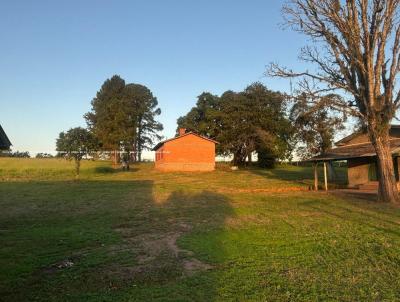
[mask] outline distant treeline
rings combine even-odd
[[[18,151],[13,151],[15,152],[9,151],[2,151],[4,152],[0,152],[0,157],[6,157],[23,158],[30,158],[30,153],[27,151],[22,152]]]

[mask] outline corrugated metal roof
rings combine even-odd
[[[8,150],[12,144],[11,143],[5,132],[1,126],[0,124],[0,150]]]
[[[216,144],[218,144],[218,142],[209,138],[206,137],[198,134],[194,132],[188,132],[184,134],[176,137],[159,142],[152,150],[155,151],[157,150],[163,145],[167,142],[178,139],[191,134],[203,139],[210,141]]]
[[[345,145],[330,149],[324,154],[313,157],[306,161],[317,161],[338,160],[344,160],[354,158],[365,157],[369,157],[376,156],[376,152],[372,144],[370,142],[366,143],[362,143]],[[392,154],[397,154],[400,150],[400,138],[392,138],[390,141],[390,147]]]
[[[336,142],[335,143],[336,146],[341,146],[345,145],[355,138],[362,135],[366,135],[366,132],[356,132],[347,136]],[[400,125],[391,125],[391,128],[389,132],[390,137],[393,137],[400,138]]]
[[[336,147],[330,149],[324,154],[319,155],[311,158],[305,161],[316,161],[339,160],[344,160],[354,158],[365,157],[369,157],[376,156],[376,152],[368,137],[365,132],[356,132],[336,142],[335,145]],[[390,146],[392,154],[400,152],[400,125],[392,125],[389,133],[390,137]],[[360,138],[360,136],[367,136],[364,138]]]

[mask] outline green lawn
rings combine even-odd
[[[327,301],[400,301],[400,208],[363,200],[345,199],[321,192],[317,193],[305,191],[312,182],[312,171],[308,168],[288,166],[270,170],[251,169],[232,172],[224,166],[211,173],[159,173],[149,164],[136,165],[130,172],[114,171],[108,162],[84,161],[80,181],[74,181],[73,163],[54,159],[0,159],[0,301]]]

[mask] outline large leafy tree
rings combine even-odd
[[[302,94],[296,98],[296,100],[290,111],[290,118],[296,130],[295,135],[296,140],[299,145],[297,149],[298,155],[303,159],[309,158],[316,155],[323,154],[330,148],[332,147],[335,136],[338,132],[344,130],[344,123],[346,120],[346,116],[330,109],[329,106],[325,106],[322,104],[330,104],[332,98],[337,98],[337,95],[326,95],[324,100],[319,100],[318,106],[315,106],[312,101],[309,100],[306,94]]]
[[[155,139],[161,139],[157,132],[162,130],[162,125],[155,118],[162,112],[158,107],[157,100],[148,88],[142,85],[136,84],[126,84],[124,80],[116,75],[106,80],[92,101],[92,110],[84,115],[90,130],[98,137],[102,144],[103,149],[108,150],[118,150],[122,147],[125,152],[135,151],[139,155],[138,159],[141,160],[141,153],[144,148],[148,148],[153,143]]]
[[[80,164],[83,157],[89,154],[94,151],[98,149],[98,142],[93,134],[86,129],[79,127],[69,129],[67,132],[61,132],[56,142],[56,149],[60,154],[68,159],[75,161],[75,169],[76,177],[79,178],[80,168]]]
[[[209,137],[214,137],[214,138],[218,135],[219,123],[220,101],[219,97],[208,92],[203,92],[198,98],[196,106],[191,109],[185,116],[178,118],[177,125],[178,123],[178,128],[185,128],[190,131],[195,131],[200,134]]]
[[[253,123],[258,126],[256,129],[258,136],[256,143],[256,149],[258,156],[259,165],[263,167],[271,167],[274,163],[274,159],[286,159],[290,158],[293,145],[293,135],[294,131],[287,116],[287,98],[279,92],[268,90],[265,86],[260,83],[254,83],[246,88],[243,93],[250,103],[254,112],[253,117]]]
[[[278,158],[285,158],[288,154],[291,128],[290,123],[285,114],[285,99],[282,94],[268,90],[265,86],[259,83],[254,83],[241,92],[227,91],[218,97],[209,93],[204,93],[198,97],[197,105],[190,110],[188,114],[178,119],[178,127],[184,127],[215,139],[220,143],[217,148],[218,154],[229,155],[233,155],[233,162],[236,166],[244,164],[246,159],[255,151],[260,154],[266,154],[273,159]]]
[[[286,111],[285,98],[282,94],[268,90],[265,86],[260,83],[254,83],[246,88],[243,92],[236,93],[231,91],[225,92],[221,97],[221,106],[220,131],[217,138],[221,143],[222,152],[234,155],[233,163],[236,165],[242,165],[249,156],[255,151],[259,154],[259,164],[263,166],[271,166],[276,158],[283,159],[289,156],[291,148],[291,136],[292,130],[291,125],[286,115]],[[269,165],[264,161],[269,158]]]
[[[300,56],[304,61],[315,64],[316,70],[295,71],[273,64],[269,71],[270,75],[284,77],[300,77],[307,81],[316,81],[319,85],[319,90],[312,92],[322,94],[336,90],[341,90],[346,95],[351,96],[351,100],[338,100],[332,103],[336,108],[353,115],[361,119],[366,128],[377,155],[379,182],[379,200],[390,202],[400,202],[400,198],[397,188],[391,152],[389,131],[391,122],[400,106],[400,89],[396,82],[400,68],[400,23],[399,14],[400,0],[348,0],[344,1],[334,0],[289,0],[283,9],[284,16],[289,26],[311,38],[312,45],[304,48]]]
[[[252,118],[253,113],[251,110],[249,101],[242,93],[238,93],[231,91],[227,91],[221,95],[220,114],[220,124],[217,139],[220,143],[220,152],[225,155],[233,154],[233,165],[242,165],[250,154],[255,150],[256,146],[257,133],[253,127],[254,126]]]

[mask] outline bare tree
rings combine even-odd
[[[293,29],[310,37],[313,45],[303,48],[300,55],[301,59],[316,66],[315,71],[308,71],[296,72],[272,63],[268,71],[269,75],[289,78],[298,77],[320,83],[318,93],[330,93],[335,90],[342,90],[344,95],[351,96],[351,102],[340,97],[330,105],[359,118],[365,123],[371,141],[376,151],[380,177],[379,190],[379,201],[400,202],[395,178],[389,138],[390,124],[400,105],[400,92],[396,82],[400,65],[400,49],[399,0],[290,0],[283,6],[283,13],[287,25]]]

